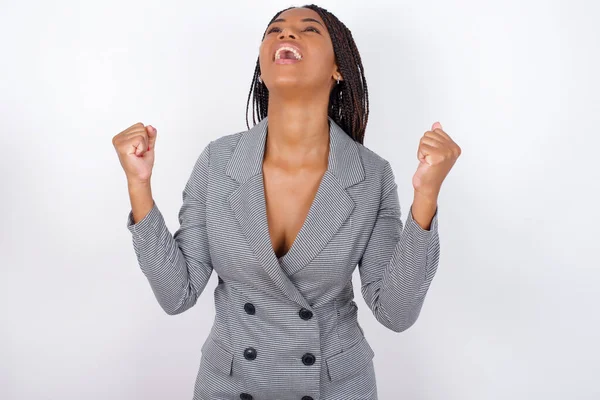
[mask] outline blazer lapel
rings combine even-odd
[[[291,275],[301,270],[322,250],[351,214],[355,204],[345,188],[364,180],[364,171],[356,142],[350,137],[330,118],[330,145],[327,170],[324,174],[307,216],[290,250],[279,260],[272,247],[268,228],[262,166],[269,118],[265,118],[256,125],[242,134],[226,167],[226,174],[241,184],[228,198],[229,203],[260,263],[284,296],[307,308],[309,304],[290,279]]]
[[[330,147],[328,161],[328,167],[323,176],[316,194],[307,216],[290,249],[281,259],[282,266],[289,276],[296,273],[306,266],[327,244],[351,214],[355,205],[346,188],[359,182],[364,179],[364,171],[356,142],[330,118]]]

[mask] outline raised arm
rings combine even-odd
[[[461,149],[442,128],[441,123],[435,122],[430,131],[426,131],[420,140],[417,155],[419,165],[413,177],[414,201],[409,210],[406,223],[403,227],[395,178],[389,162],[385,163],[382,174],[382,193],[376,222],[359,265],[362,287],[362,295],[378,321],[395,332],[404,331],[415,323],[420,313],[427,292],[437,270],[440,253],[437,200],[443,182],[461,153]]]
[[[362,287],[361,291],[364,299],[378,321],[391,330],[398,332],[406,330],[417,320],[430,284],[436,272],[439,260],[440,250],[438,231],[438,214],[436,209],[428,230],[422,228],[414,219],[411,205],[405,226],[402,222],[397,187],[391,166],[387,162],[384,171],[384,188],[375,224],[363,255],[358,264]]]
[[[197,160],[191,175],[186,184],[182,194],[183,202],[178,215],[180,226],[172,236],[155,202],[147,215],[135,224],[131,210],[127,222],[127,227],[132,234],[133,246],[141,269],[148,280],[158,302],[168,315],[178,314],[192,307],[206,286],[213,270],[210,256],[206,228],[206,212],[205,208],[209,161],[210,143],[203,150]]]

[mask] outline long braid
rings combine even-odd
[[[328,114],[336,123],[356,141],[362,144],[364,137],[369,111],[368,90],[361,58],[350,30],[334,15],[325,9],[312,4],[301,7],[311,9],[318,13],[325,23],[331,37],[335,58],[343,79],[335,85],[330,94]],[[258,80],[260,73],[260,67],[258,59],[248,97],[246,112],[246,121],[249,130],[248,117],[250,102],[252,96],[252,119],[254,126],[257,122],[256,115],[259,121],[267,116],[268,100],[269,93],[266,85]],[[277,13],[269,22],[268,27],[281,13],[295,7],[290,7]]]

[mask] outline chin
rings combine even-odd
[[[307,82],[303,80],[296,76],[278,76],[270,80],[268,87],[269,91],[294,88],[304,87],[308,86]]]

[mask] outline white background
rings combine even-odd
[[[351,29],[366,69],[371,111],[364,144],[391,162],[396,175],[404,220],[412,197],[411,177],[417,167],[416,150],[420,136],[438,120],[464,151],[444,183],[439,203],[441,262],[417,323],[399,335],[378,324],[361,297],[358,270],[353,275],[361,325],[376,354],[374,359],[380,399],[480,400],[485,399],[598,399],[600,317],[598,242],[599,203],[600,55],[599,5],[596,1],[345,1],[321,1]],[[245,130],[245,106],[262,34],[272,15],[292,4],[287,1],[229,1],[225,2],[104,0],[95,2],[0,2],[0,171],[1,175],[0,300],[0,399],[191,399],[203,343],[213,322],[215,273],[195,307],[176,317],[163,313],[136,261],[126,220],[130,208],[126,180],[111,142],[113,136],[138,121],[159,129],[152,192],[172,233],[177,229],[183,187],[201,150],[213,138]]]

